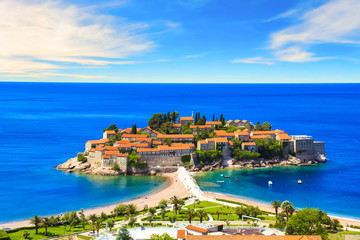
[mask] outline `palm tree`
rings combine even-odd
[[[221,213],[220,210],[218,210],[216,211],[217,219],[218,221]]]
[[[46,217],[42,219],[42,225],[45,229],[45,236],[47,236],[47,230],[48,228],[51,224],[51,220],[47,217]]]
[[[159,207],[161,205],[165,205],[165,207],[167,207],[168,201],[165,199],[161,200],[159,203]]]
[[[148,220],[150,224],[150,228],[152,226],[152,222],[154,219],[154,215],[151,214],[148,219]]]
[[[195,208],[196,204],[199,204],[200,202],[200,200],[199,199],[195,199],[194,203],[193,204],[193,208]]]
[[[175,215],[177,215],[177,211],[179,210],[179,206],[181,206],[181,205],[183,201],[183,200],[176,196],[174,196],[170,198],[170,203],[173,204],[174,212],[175,210]]]
[[[101,228],[102,224],[102,222],[100,218],[97,218],[97,220],[95,226],[97,233],[98,237],[99,236],[99,232]]]
[[[287,222],[289,218],[288,217],[288,216],[290,212],[292,203],[290,203],[290,202],[286,200],[287,201],[285,201],[281,203],[281,207],[283,211],[286,215],[286,216]]]
[[[137,206],[134,204],[129,204],[125,206],[127,207],[126,208],[125,213],[129,215],[130,216],[134,215],[137,211]]]
[[[192,218],[196,216],[196,212],[192,209],[188,209],[185,214],[186,214],[186,215],[188,219],[190,224],[191,224],[191,222]]]
[[[97,214],[91,214],[89,217],[89,221],[93,222],[92,223],[92,227],[94,233],[95,231],[95,223],[97,222],[98,218],[96,215]]]
[[[278,210],[281,206],[280,202],[279,200],[275,200],[270,203],[271,205],[274,209],[275,210],[276,222],[277,224]]]
[[[100,216],[100,219],[102,223],[108,218],[107,213],[106,215],[103,211]]]
[[[33,218],[30,218],[30,223],[35,226],[35,229],[37,235],[38,233],[38,229],[41,223],[41,218],[39,216],[35,215]]]
[[[164,219],[166,214],[166,210],[164,209],[162,209],[160,213],[160,214],[162,218],[163,221]]]
[[[198,215],[200,219],[200,223],[202,223],[203,218],[206,218],[207,217],[207,213],[203,210],[199,210],[198,212],[197,210],[197,215]]]

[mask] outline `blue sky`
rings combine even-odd
[[[354,0],[285,0],[254,0],[250,1],[228,0],[111,0],[107,1],[63,0],[2,0],[0,4],[0,81],[89,82],[148,82],[171,83],[179,82],[188,83],[305,83],[360,82],[360,0]]]

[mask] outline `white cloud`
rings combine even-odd
[[[359,43],[360,17],[359,11],[360,7],[360,0],[333,0],[313,10],[306,12],[299,20],[301,23],[294,25],[275,33],[271,35],[271,48],[276,49],[291,44],[295,44],[299,43],[304,44],[333,43]]]
[[[143,23],[128,23],[108,15],[102,15],[94,13],[87,8],[83,8],[73,5],[66,5],[57,1],[1,0],[0,5],[0,72],[16,73],[38,71],[56,70],[66,67],[66,63],[85,65],[132,64],[139,63],[134,61],[118,61],[146,51],[153,47],[153,42],[147,40],[145,35],[138,33],[148,27]]]
[[[299,11],[296,9],[292,9],[288,11],[287,11],[276,16],[269,19],[265,20],[265,22],[269,22],[280,19],[285,18],[287,18],[297,13]]]
[[[205,52],[201,53],[192,55],[188,55],[183,58],[197,58],[202,57],[208,54],[208,52]]]
[[[274,63],[274,62],[267,60],[261,57],[252,57],[254,58],[239,59],[235,59],[230,62],[235,63],[245,63],[254,64],[258,64],[273,65]]]
[[[293,46],[282,50],[276,51],[274,54],[279,61],[294,62],[301,62],[318,61],[327,59],[331,59],[328,57],[315,57],[315,54],[313,53],[307,52],[303,50],[298,47]]]

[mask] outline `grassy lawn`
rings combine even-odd
[[[354,231],[340,231],[336,233],[330,233],[329,236],[329,240],[344,240],[344,235],[359,235],[360,237],[360,232]]]
[[[25,231],[30,233],[28,239],[41,239],[68,234],[79,232],[82,232],[91,229],[91,225],[85,225],[85,230],[79,225],[75,227],[73,227],[70,232],[69,226],[66,227],[66,232],[64,226],[60,226],[48,228],[48,236],[44,236],[45,230],[44,228],[40,228],[39,227],[38,232],[37,236],[35,233],[35,229],[33,229],[21,230],[13,233],[9,233],[10,238],[13,239],[24,239],[23,235]]]
[[[198,210],[199,209],[211,207],[222,206],[221,204],[205,201],[203,201],[197,204],[195,204],[195,209],[193,204],[191,204],[184,207],[185,208],[190,209],[194,209]]]

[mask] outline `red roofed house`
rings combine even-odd
[[[244,131],[239,130],[235,131],[235,138],[240,140],[243,141],[249,141],[250,137],[250,136],[249,132],[245,131]]]
[[[124,134],[120,137],[123,139],[127,140],[131,140],[133,141],[137,138],[147,138],[148,136],[148,135],[132,134]]]
[[[143,127],[142,132],[149,134],[152,132],[152,129],[148,126],[144,128]]]
[[[218,137],[225,137],[230,140],[234,138],[235,138],[235,133],[228,133],[224,130],[215,130],[214,133],[215,131],[215,136]]]
[[[211,126],[209,125],[190,125],[190,130],[191,130],[193,134],[197,134],[201,132],[202,131],[211,131]]]
[[[87,151],[94,147],[96,147],[98,145],[103,144],[103,145],[109,141],[109,139],[101,139],[99,140],[90,140],[86,142],[85,147],[85,151]]]
[[[181,123],[179,124],[184,125],[186,123],[193,123],[194,122],[194,118],[192,117],[180,117],[178,123]]]
[[[258,152],[258,146],[254,143],[256,142],[243,142],[242,145],[242,150],[244,150],[254,152]]]
[[[191,134],[165,134],[167,135],[162,134],[157,136],[157,139],[163,142],[164,139],[170,139],[174,142],[193,142],[194,136]]]
[[[180,230],[177,230],[177,239],[182,240],[186,239],[186,230],[182,229],[178,229]]]
[[[107,130],[109,131],[104,131],[103,134],[103,139],[109,139],[113,137],[113,138],[116,137],[116,132],[113,130]]]
[[[222,125],[222,122],[220,121],[209,121],[205,123],[207,124],[205,125],[210,125],[211,127],[220,126]]]

